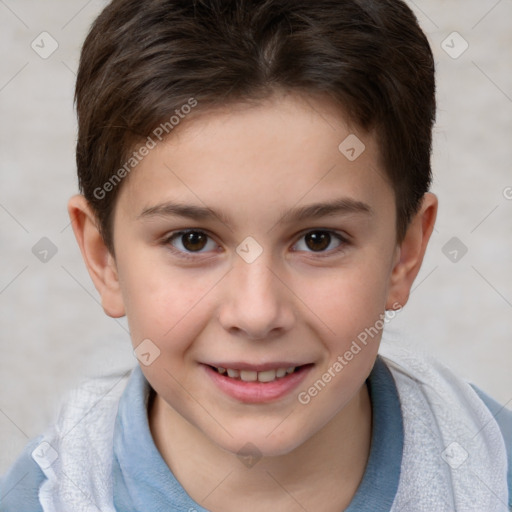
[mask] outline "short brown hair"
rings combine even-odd
[[[136,145],[149,137],[156,127],[169,121],[176,111],[193,99],[200,111],[219,105],[265,98],[278,89],[327,96],[340,105],[357,127],[376,133],[384,168],[395,193],[397,213],[397,238],[401,242],[411,217],[417,211],[421,199],[430,187],[432,131],[436,111],[434,65],[431,48],[412,11],[400,0],[113,0],[94,22],[82,48],[75,93],[79,128],[76,155],[80,190],[93,208],[105,243],[113,255],[112,213],[121,184],[112,183],[112,178],[127,174],[119,172]],[[109,181],[108,193],[98,193]]]

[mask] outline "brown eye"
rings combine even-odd
[[[294,251],[299,251],[319,253],[323,253],[327,254],[335,253],[337,249],[342,249],[349,243],[342,235],[332,231],[326,230],[312,230],[303,235],[295,245],[294,247]]]
[[[181,236],[183,245],[186,250],[194,252],[194,251],[198,251],[202,250],[205,246],[207,242],[208,237],[204,233],[198,232],[188,232]]]
[[[329,245],[331,241],[331,235],[327,232],[318,231],[309,233],[305,237],[306,244],[311,250],[315,251],[322,251],[326,249]]]
[[[205,232],[194,230],[184,231],[174,233],[165,240],[165,243],[170,245],[173,250],[178,253],[182,253],[183,255],[207,252],[208,250],[212,250],[216,248],[216,244]]]

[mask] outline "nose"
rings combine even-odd
[[[226,277],[226,293],[223,298],[219,313],[219,320],[224,329],[231,334],[238,335],[253,340],[267,340],[282,335],[292,327],[295,321],[293,302],[293,293],[283,280],[271,267],[271,262],[262,255],[255,262],[249,263],[238,257],[231,270]]]

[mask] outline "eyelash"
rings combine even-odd
[[[317,252],[313,251],[306,251],[307,253],[315,255],[320,258],[330,257],[346,249],[346,246],[349,245],[349,240],[338,232],[327,229],[317,228],[302,232],[295,245],[303,238],[310,233],[326,233],[337,239],[340,243],[337,247],[329,251],[321,251]],[[171,245],[172,241],[180,237],[189,233],[197,233],[206,235],[212,241],[212,237],[206,232],[198,229],[190,229],[174,232],[163,239],[162,244],[168,248],[171,252],[179,257],[190,260],[197,260],[203,252],[188,252],[177,249]],[[302,251],[293,251],[297,253]]]

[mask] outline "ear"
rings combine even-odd
[[[407,303],[412,285],[420,269],[431,234],[433,230],[437,214],[438,204],[437,197],[431,193],[426,193],[423,198],[421,206],[418,212],[411,220],[408,227],[403,241],[397,249],[397,254],[391,276],[390,281],[390,286],[386,305],[386,309],[398,309],[397,305],[402,307]]]
[[[102,306],[106,314],[112,317],[117,318],[125,315],[125,311],[114,257],[110,253],[105,244],[97,226],[97,218],[83,195],[75,195],[68,201],[68,211],[71,221],[73,230],[86,266],[95,286],[101,297]]]

